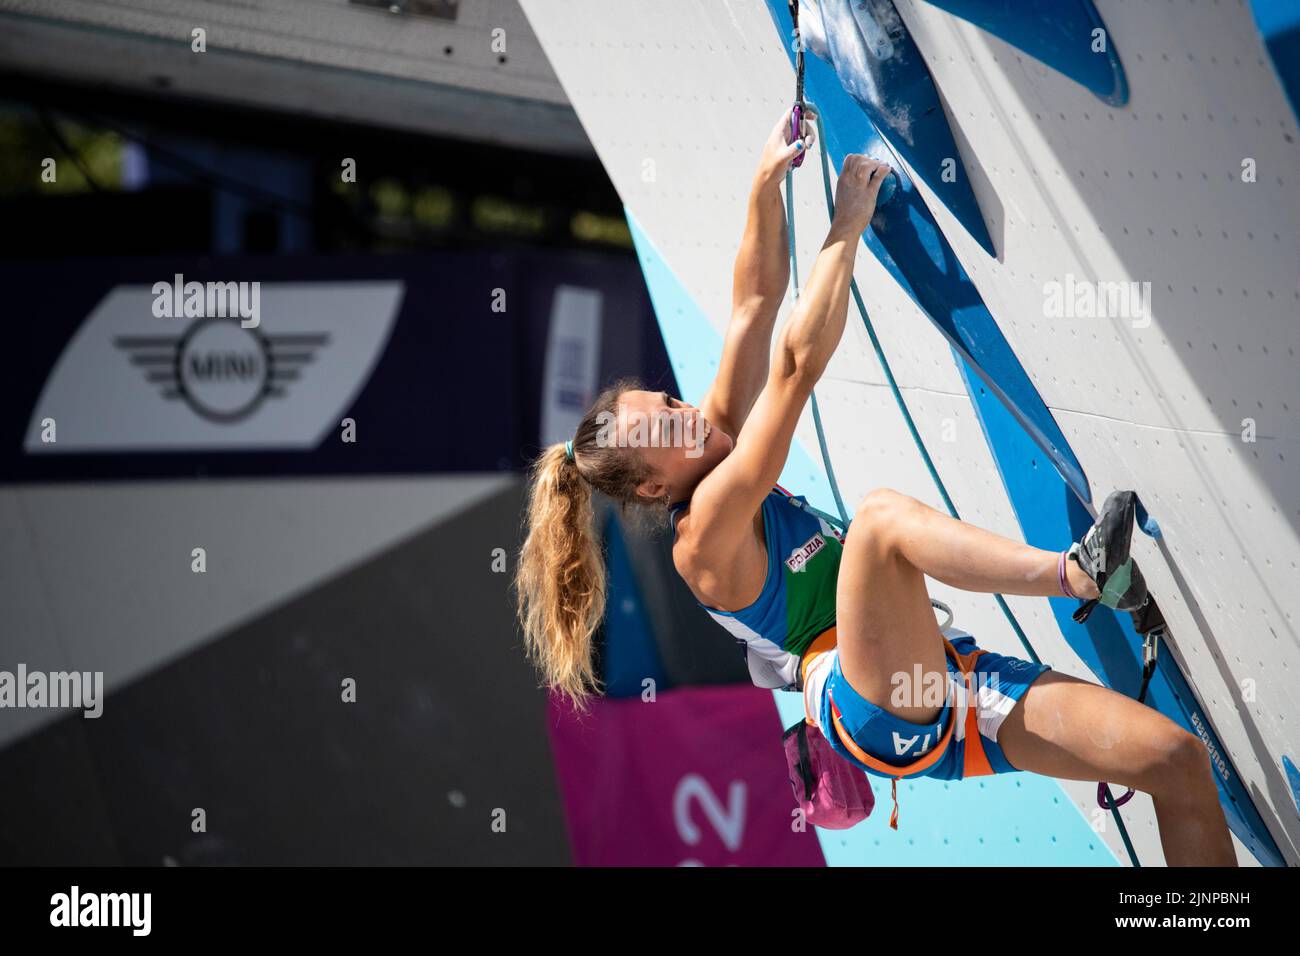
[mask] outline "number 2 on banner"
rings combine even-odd
[[[695,799],[727,848],[734,852],[740,847],[745,821],[746,787],[744,781],[734,780],[728,790],[728,805],[724,807],[705,779],[697,774],[687,774],[680,781],[675,791],[673,801],[674,820],[681,839],[688,845],[697,845],[701,838],[701,830],[691,818],[691,802]],[[700,865],[698,861],[688,860],[681,865]]]

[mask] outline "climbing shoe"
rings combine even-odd
[[[1142,572],[1129,554],[1137,500],[1136,492],[1131,491],[1113,491],[1106,499],[1095,522],[1080,542],[1075,542],[1067,553],[1067,558],[1074,560],[1097,585],[1100,591],[1100,597],[1086,600],[1073,615],[1074,620],[1083,624],[1098,602],[1120,611],[1137,611],[1147,602],[1148,594]]]

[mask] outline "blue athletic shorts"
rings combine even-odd
[[[940,743],[950,722],[958,720],[946,752],[927,770],[905,776],[924,776],[936,779],[962,779],[964,765],[967,694],[958,664],[945,654],[949,677],[946,702],[937,722],[923,725],[902,719],[859,695],[843,676],[837,649],[831,649],[810,661],[804,681],[805,705],[834,751],[869,774],[887,778],[891,776],[858,760],[843,744],[832,721],[831,698],[840,711],[841,724],[857,746],[872,757],[897,767],[914,763]],[[994,773],[1017,772],[997,743],[997,734],[1003,720],[1031,684],[1051,666],[985,651],[975,661],[976,715],[983,748]],[[973,636],[950,626],[943,632],[959,655],[978,649]]]

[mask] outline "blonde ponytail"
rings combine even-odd
[[[622,505],[663,505],[640,497],[636,488],[651,473],[636,449],[605,445],[598,436],[603,416],[616,412],[622,392],[642,388],[636,379],[621,379],[602,392],[577,428],[571,457],[564,442],[548,446],[532,464],[525,516],[526,537],[517,564],[515,582],[517,609],[528,655],[535,661],[546,685],[565,694],[582,711],[593,693],[602,692],[592,656],[594,636],[605,614],[607,578],[601,542],[595,527],[593,491],[599,491]]]
[[[592,691],[599,690],[592,659],[592,638],[603,617],[606,597],[606,572],[600,545],[595,535],[592,490],[579,473],[575,463],[568,460],[564,443],[549,447],[535,462],[526,515],[527,534],[518,563],[516,582],[518,610],[529,655],[535,660],[548,686],[564,693],[582,710]]]

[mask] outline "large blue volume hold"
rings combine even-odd
[[[1124,69],[1110,34],[1091,0],[926,0],[932,4],[978,26],[1084,86],[1110,105],[1123,106],[1128,102],[1129,90]]]
[[[854,99],[893,151],[909,165],[991,257],[997,255],[928,68],[891,0],[807,0],[801,5],[800,26],[810,53],[808,69],[823,61],[832,65],[841,85]]]
[[[1276,73],[1289,99],[1293,111],[1300,120],[1300,4],[1293,0],[1250,0],[1250,6],[1257,26],[1267,48]]]

